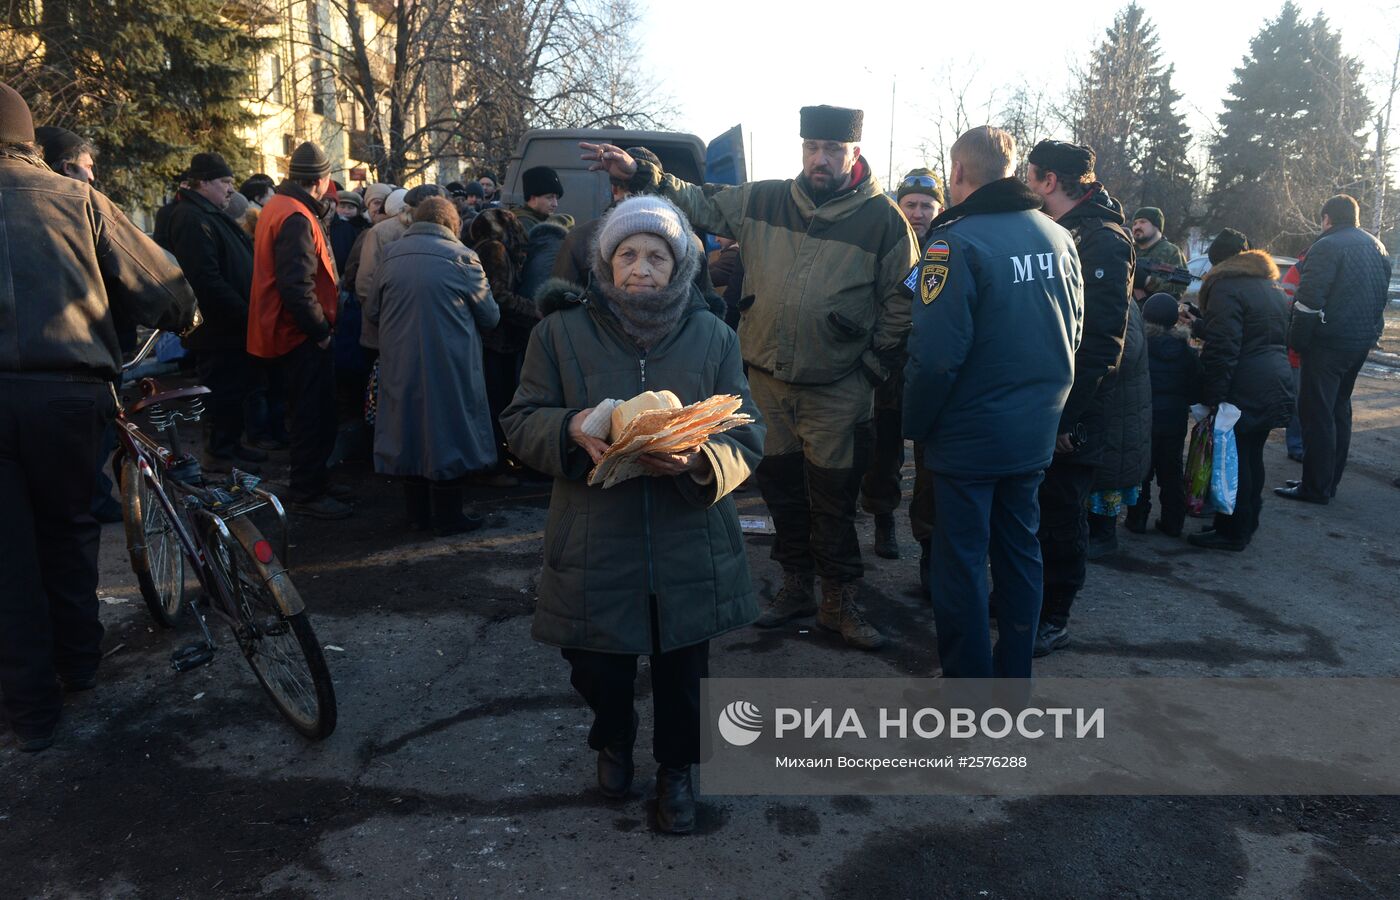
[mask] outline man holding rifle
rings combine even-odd
[[[1185,268],[1186,262],[1183,252],[1163,236],[1164,226],[1164,215],[1161,209],[1153,207],[1142,207],[1133,214],[1132,233],[1135,242],[1138,266],[1134,282],[1134,298],[1141,301],[1155,293],[1166,292],[1180,301],[1189,282],[1173,278],[1163,272],[1148,270],[1164,270],[1169,266],[1175,269]]]

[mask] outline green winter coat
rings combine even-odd
[[[596,291],[563,294],[554,282],[547,286],[539,301],[544,318],[531,335],[517,394],[500,417],[512,452],[528,466],[555,477],[545,530],[545,556],[532,632],[537,640],[560,647],[633,654],[652,653],[650,596],[656,597],[657,639],[662,653],[697,643],[754,622],[758,611],[732,492],[752,474],[761,458],[765,430],[743,374],[737,338],[691,287],[686,313],[673,331],[643,358]],[[711,438],[702,450],[714,477],[707,486],[690,476],[634,478],[607,490],[585,484],[592,460],[567,435],[569,417],[608,398],[626,400],[644,391],[670,389],[687,405],[720,394],[738,394],[754,423]]]
[[[738,240],[745,262],[744,301],[753,300],[742,312],[739,329],[745,362],[793,385],[832,384],[862,366],[873,383],[883,383],[901,365],[911,321],[911,294],[903,283],[918,259],[918,248],[912,230],[894,202],[886,196],[863,157],[858,161],[857,183],[817,207],[796,179],[755,182],[727,188],[690,185],[639,160],[633,188],[656,191],[679,206],[696,228]]]

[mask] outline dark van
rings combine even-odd
[[[523,205],[521,174],[527,169],[542,165],[556,169],[564,188],[558,211],[572,216],[580,223],[598,217],[612,201],[607,175],[590,170],[580,157],[579,142],[608,143],[623,147],[644,146],[656,154],[667,172],[690,183],[739,184],[747,179],[741,127],[736,126],[706,145],[697,136],[685,133],[618,129],[539,129],[526,132],[509,163],[502,189],[502,200],[509,206]]]

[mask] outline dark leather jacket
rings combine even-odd
[[[54,173],[13,152],[0,155],[0,376],[19,374],[35,377],[112,379],[119,373],[121,358],[113,317],[114,311],[139,324],[183,333],[195,317],[195,299],[178,266],[104,195],[84,183]]]

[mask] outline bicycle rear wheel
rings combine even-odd
[[[121,488],[124,520],[129,554],[142,596],[153,619],[164,628],[173,628],[177,625],[184,603],[185,561],[183,548],[166,511],[160,503],[150,482],[141,477],[138,462],[128,457],[121,469]]]
[[[303,736],[318,741],[332,734],[337,720],[337,707],[332,680],[321,649],[297,589],[269,543],[251,521],[241,518],[226,522],[233,541],[218,539],[211,541],[215,566],[232,586],[233,614],[238,624],[234,629],[235,639],[258,680],[284,718]]]

